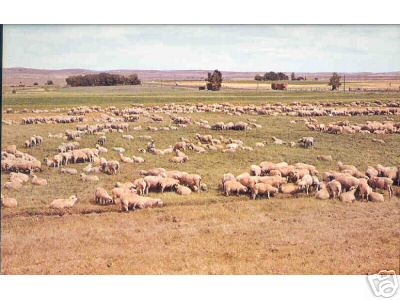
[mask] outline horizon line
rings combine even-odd
[[[51,69],[45,68],[21,67],[22,66],[12,67],[5,67],[3,66],[2,70],[9,69],[24,69],[39,70],[54,71],[77,70],[98,72],[117,71],[156,71],[161,72],[184,71],[208,71],[219,70],[218,68],[214,69],[137,69],[131,68],[123,69],[100,69],[102,70],[94,69],[90,69],[77,67],[63,68],[49,68]],[[400,73],[400,70],[392,71],[382,71],[378,72],[370,71],[274,71],[270,70],[266,71],[247,71],[225,70],[220,69],[221,72],[244,73],[259,73],[272,72],[293,73],[291,72],[298,73],[335,73],[333,72],[340,73],[369,73],[373,74],[390,73]]]

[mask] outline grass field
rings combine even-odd
[[[234,153],[208,152],[202,154],[188,153],[190,160],[179,166],[168,161],[171,155],[159,156],[141,154],[147,161],[142,165],[122,164],[121,173],[115,176],[100,174],[100,182],[96,184],[81,183],[77,175],[61,175],[55,169],[45,168],[39,176],[48,179],[48,187],[39,187],[27,182],[20,191],[1,191],[5,195],[17,198],[18,208],[2,210],[1,272],[8,274],[345,274],[363,274],[376,272],[382,269],[393,269],[399,272],[400,252],[400,200],[394,196],[383,203],[362,203],[344,204],[337,200],[321,201],[313,197],[277,198],[250,201],[247,196],[224,197],[219,189],[220,177],[227,172],[237,174],[249,170],[250,165],[269,160],[277,162],[284,160],[290,163],[302,162],[314,164],[320,172],[335,169],[336,161],[353,164],[363,170],[369,165],[400,165],[400,139],[399,135],[369,136],[359,134],[349,135],[334,135],[309,131],[302,122],[293,124],[289,121],[301,118],[284,116],[231,116],[220,113],[198,113],[189,115],[195,120],[206,119],[212,124],[218,121],[245,121],[250,117],[263,127],[246,132],[217,132],[200,128],[195,125],[173,131],[129,131],[136,138],[130,142],[122,138],[120,133],[107,133],[107,148],[118,146],[126,148],[126,156],[139,155],[138,149],[147,144],[137,136],[147,134],[154,138],[157,147],[162,148],[175,144],[180,137],[194,138],[197,133],[241,139],[246,145],[254,147],[256,142],[267,141],[267,146],[250,152],[239,151]],[[399,93],[298,93],[243,90],[226,90],[216,93],[177,87],[150,85],[138,87],[54,88],[43,89],[21,88],[13,95],[8,87],[4,91],[3,108],[23,109],[67,107],[90,105],[126,107],[136,103],[151,105],[198,102],[209,103],[263,104],[269,102],[342,102],[344,106],[353,101],[400,101]],[[93,202],[95,186],[104,186],[109,192],[117,181],[124,182],[139,177],[138,170],[161,167],[201,174],[209,188],[209,192],[193,193],[188,196],[179,196],[170,192],[160,195],[166,205],[161,208],[122,213],[114,206],[101,207]],[[63,140],[47,138],[48,133],[57,133],[76,128],[76,124],[48,124],[44,125],[2,125],[2,145],[16,144],[21,149],[25,139],[35,134],[45,137],[43,145],[26,151],[39,159],[56,154],[55,149]],[[68,197],[76,193],[81,200],[76,206],[62,214],[47,207],[54,198]],[[310,149],[271,144],[272,135],[287,141],[296,141],[303,136],[315,136],[316,146]],[[169,124],[169,117],[164,115],[164,122],[155,124],[142,117],[135,125],[160,127]],[[386,116],[351,117],[351,122],[364,122],[368,120],[387,120]],[[94,147],[98,136],[86,136],[81,141],[81,147]],[[18,120],[33,113],[2,114],[4,120]],[[320,154],[332,155],[334,162],[322,162],[315,159]],[[320,122],[347,119],[343,117],[317,117]],[[107,159],[117,159],[117,153],[111,151],[104,155]],[[386,140],[384,146],[371,141],[374,137]],[[77,164],[72,166],[80,171],[87,164]],[[2,183],[8,179],[8,174],[1,174]],[[400,116],[392,116],[393,120],[399,122]],[[87,114],[86,118],[90,119],[97,114]]]
[[[196,101],[207,103],[214,103],[227,102],[243,104],[271,102],[288,102],[301,101],[311,103],[329,100],[329,101],[350,102],[357,100],[398,100],[399,92],[389,93],[378,93],[374,92],[366,93],[320,92],[292,92],[274,91],[261,89],[257,90],[257,83],[253,81],[230,81],[225,84],[239,84],[251,85],[251,89],[223,89],[217,93],[206,91],[199,91],[188,86],[204,84],[204,82],[180,82],[181,86],[175,86],[175,81],[163,81],[161,82],[146,82],[141,86],[98,87],[94,88],[42,87],[32,87],[18,88],[4,87],[3,93],[4,97],[3,102],[4,107],[10,106],[20,109],[32,104],[37,108],[66,107],[81,105],[105,105],[124,106],[136,103],[143,103],[147,105],[155,105],[168,102],[185,103]],[[360,87],[380,88],[388,83],[385,81],[377,81],[373,83],[367,81],[357,82]],[[313,86],[314,82],[301,82],[295,83],[302,86],[309,85]],[[393,81],[392,88],[399,85],[400,81]],[[15,88],[16,94],[11,93]]]

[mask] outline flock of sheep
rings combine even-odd
[[[375,121],[368,121],[364,124],[350,124],[349,120],[343,121],[334,122],[327,124],[319,123],[318,120],[309,118],[311,119],[306,120],[306,124],[307,128],[313,131],[319,131],[334,134],[340,134],[345,133],[350,134],[357,133],[370,134],[368,133],[379,134],[400,134],[400,122],[394,122],[389,120],[381,122]]]
[[[199,192],[200,190],[207,191],[207,185],[201,183],[202,177],[197,174],[190,174],[186,172],[175,170],[167,171],[163,168],[156,168],[148,170],[142,170],[138,173],[143,176],[132,181],[121,183],[117,182],[115,187],[111,192],[111,196],[103,187],[97,187],[95,191],[95,200],[97,204],[104,205],[114,204],[119,205],[122,211],[134,210],[142,208],[163,206],[163,201],[158,198],[153,198],[146,196],[150,192],[159,192],[163,193],[168,190],[173,191],[180,195],[189,195],[193,191]]]
[[[293,195],[301,193],[308,194],[313,191],[317,199],[339,198],[342,202],[352,202],[357,199],[362,200],[378,202],[384,201],[384,196],[377,191],[387,191],[390,198],[393,194],[393,184],[400,185],[400,167],[386,167],[379,164],[374,168],[369,166],[366,172],[362,172],[352,165],[345,165],[339,161],[337,165],[339,171],[330,171],[320,174],[315,166],[303,163],[298,163],[291,165],[285,162],[276,163],[270,162],[262,162],[258,165],[251,165],[250,171],[235,176],[231,173],[224,174],[222,178],[222,191],[227,196],[234,194],[238,195],[243,194],[248,194],[253,200],[258,196],[265,196],[268,198],[279,193],[286,195]]]
[[[261,105],[247,104],[249,105],[237,105],[230,103],[215,103],[211,104],[197,103],[196,104],[190,103],[181,104],[169,103],[158,106],[145,106],[141,104],[135,104],[134,107],[120,109],[113,106],[102,108],[98,106],[83,106],[70,109],[58,108],[51,110],[56,112],[66,111],[69,116],[39,117],[24,118],[22,124],[28,124],[53,122],[58,123],[81,122],[85,121],[82,117],[86,114],[94,112],[103,113],[111,113],[122,118],[120,120],[126,119],[130,123],[138,120],[139,115],[147,116],[156,113],[174,114],[185,113],[219,112],[234,115],[250,114],[257,115],[280,115],[309,117],[316,116],[343,116],[366,115],[396,115],[400,114],[400,105],[399,101],[382,102],[380,101],[360,101],[345,104],[340,102],[331,102],[309,103],[294,102],[290,103],[268,103]],[[175,117],[174,124],[187,124],[191,121],[186,117]],[[9,113],[20,113],[9,108],[4,112]],[[28,112],[28,109],[23,109],[22,113]],[[32,110],[32,112],[38,113],[38,110]],[[42,110],[39,112],[48,112],[48,110]]]
[[[81,181],[95,183],[99,181],[98,173],[114,175],[119,173],[123,164],[142,164],[146,160],[140,156],[125,156],[125,148],[114,146],[111,150],[118,153],[119,160],[108,160],[102,155],[109,152],[106,133],[121,133],[123,139],[130,141],[135,139],[127,130],[139,131],[145,128],[129,124],[143,118],[155,123],[164,121],[162,113],[170,118],[170,125],[161,127],[147,126],[148,131],[169,130],[177,130],[181,127],[198,126],[203,129],[244,131],[262,128],[254,119],[247,118],[247,122],[218,122],[212,125],[206,120],[193,121],[191,117],[175,115],[181,113],[190,113],[213,112],[237,116],[244,114],[255,115],[279,115],[309,117],[305,121],[306,126],[311,130],[333,133],[351,133],[358,132],[385,134],[400,133],[400,124],[390,121],[351,125],[347,120],[324,125],[319,122],[312,116],[400,115],[400,102],[381,103],[376,102],[359,102],[348,105],[337,103],[306,104],[302,103],[281,103],[258,105],[235,105],[230,103],[216,104],[179,104],[171,103],[158,106],[147,106],[136,104],[127,108],[83,106],[70,109],[56,108],[53,112],[67,111],[67,115],[48,117],[39,116],[22,118],[22,124],[77,123],[88,122],[84,115],[95,112],[102,116],[91,119],[95,124],[77,124],[74,130],[69,129],[62,133],[53,134],[49,133],[48,138],[58,138],[64,140],[55,150],[56,154],[44,158],[45,167],[58,169],[61,174],[78,175],[78,170],[67,165],[87,163],[78,177]],[[312,165],[303,163],[289,164],[285,162],[276,163],[263,162],[258,165],[252,165],[249,171],[236,176],[230,173],[223,175],[221,189],[225,196],[247,194],[252,199],[265,196],[269,198],[278,194],[289,195],[315,193],[315,197],[319,199],[338,198],[346,203],[357,200],[384,201],[383,195],[379,191],[387,191],[390,198],[394,192],[392,185],[400,185],[400,167],[385,167],[381,165],[370,167],[364,172],[359,171],[355,166],[338,163],[338,170],[321,173]],[[151,207],[164,206],[162,199],[148,197],[149,192],[173,191],[180,195],[188,195],[193,192],[208,191],[208,186],[202,182],[201,175],[176,170],[168,171],[162,168],[140,171],[140,177],[124,183],[117,183],[110,195],[103,187],[96,187],[94,198],[98,205],[119,205],[122,211]],[[139,135],[139,139],[148,141],[147,146],[136,150],[140,152],[161,155],[172,154],[168,161],[179,164],[189,161],[189,152],[202,153],[210,151],[218,151],[228,153],[239,151],[253,151],[254,147],[244,144],[243,140],[197,133],[193,138],[182,137],[175,143],[163,149],[157,147],[150,135]],[[46,186],[48,181],[33,174],[43,170],[41,161],[26,153],[19,151],[15,145],[9,145],[2,150],[2,172],[10,173],[10,178],[4,185],[5,189],[18,189],[30,181],[34,185]],[[49,206],[57,209],[73,207],[79,199],[75,194],[67,199],[55,199]],[[290,142],[291,147],[297,144],[305,148],[313,147],[315,142],[313,137],[303,137],[296,142]],[[26,148],[43,145],[43,137],[34,135],[24,142]],[[98,135],[97,141],[90,147],[80,148],[80,141],[87,135]],[[2,196],[1,201],[4,207],[15,207],[17,203],[16,199]],[[282,145],[285,141],[272,136],[273,144]],[[318,159],[331,161],[333,157],[321,155]],[[255,147],[264,147],[267,141],[256,142]],[[20,113],[8,108],[5,113]],[[49,113],[46,109],[34,113]],[[8,124],[14,124],[6,120],[2,120]],[[29,112],[26,108],[21,112]]]

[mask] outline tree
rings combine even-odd
[[[221,87],[223,79],[222,78],[222,74],[220,71],[216,70],[212,73],[214,74],[208,73],[208,78],[205,80],[208,81],[207,85],[207,89],[210,90],[215,91],[219,91]]]
[[[141,85],[141,80],[139,79],[137,74],[131,74],[126,77],[122,75],[105,73],[104,72],[97,74],[90,74],[82,76],[83,75],[71,76],[65,79],[68,85],[73,87],[80,86],[105,86],[126,85]]]
[[[341,85],[340,80],[341,78],[335,71],[332,75],[332,76],[329,81],[328,85],[331,86],[332,86],[332,90],[337,90],[340,86]]]
[[[53,85],[54,84],[52,80],[47,80],[46,84],[49,85]]]
[[[34,86],[38,86],[38,82],[34,82],[33,84]]]
[[[271,71],[264,74],[263,79],[263,80],[268,81],[286,80],[290,79],[289,78],[288,76],[281,72],[277,73]]]
[[[293,71],[291,74],[291,78],[292,82],[294,80],[296,80],[295,74]]]

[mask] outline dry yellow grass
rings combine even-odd
[[[168,206],[164,208],[144,210],[133,213],[108,212],[101,214],[53,216],[12,217],[3,219],[3,259],[2,272],[6,274],[363,274],[376,272],[382,269],[398,269],[400,232],[398,227],[400,203],[394,200],[382,204],[360,203],[345,205],[336,201],[317,201],[313,199],[274,199],[270,201],[249,201],[245,197],[222,203],[175,206]]]

